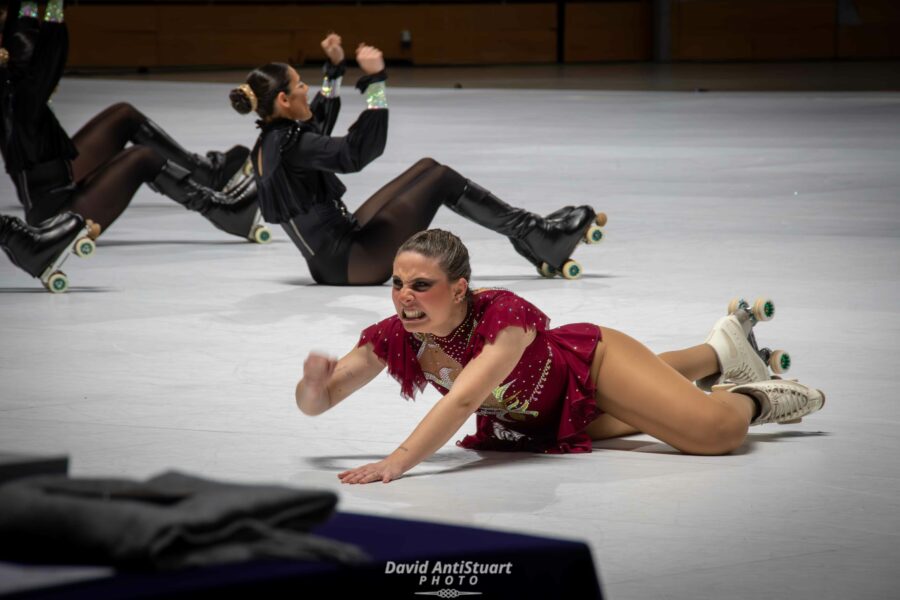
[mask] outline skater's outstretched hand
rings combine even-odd
[[[303,377],[297,384],[295,395],[298,408],[305,414],[312,416],[324,413],[332,408],[348,396],[366,384],[385,368],[373,351],[370,345],[365,345],[353,349],[339,360],[314,352],[310,352],[303,365]]]
[[[332,64],[337,65],[344,60],[345,54],[342,45],[342,38],[337,34],[332,32],[321,42],[321,46],[327,57]]]
[[[378,48],[361,43],[356,50],[356,59],[359,66],[364,73],[368,75],[373,75],[382,71],[385,69],[385,65],[382,52]]]

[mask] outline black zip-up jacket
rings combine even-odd
[[[334,173],[350,173],[359,171],[383,153],[387,137],[388,109],[366,109],[343,137],[331,136],[341,105],[340,98],[327,98],[318,92],[310,106],[314,118],[304,122],[281,119],[259,124],[262,130],[252,152],[260,209],[266,221],[292,227],[303,243],[300,251],[308,261],[358,226],[343,203],[342,198],[346,188]]]

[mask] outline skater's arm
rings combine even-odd
[[[342,137],[333,137],[308,131],[303,133],[298,142],[282,155],[286,163],[302,168],[341,173],[358,172],[384,152],[387,136],[388,114],[384,91],[385,72],[383,58],[380,51],[369,46],[360,45],[357,51],[357,61],[366,74],[357,85],[366,94],[367,108],[350,128],[348,134]]]
[[[536,332],[514,327],[501,330],[493,344],[488,344],[478,356],[469,362],[454,381],[451,391],[438,402],[419,424],[409,437],[389,456],[381,461],[346,471],[338,475],[343,483],[368,483],[378,481],[386,483],[399,477],[442,447],[460,428],[492,392],[508,376],[522,356],[525,350],[535,337]]]
[[[340,90],[346,67],[340,35],[332,32],[320,43],[327,58],[326,62],[323,66],[324,77],[321,89],[310,104],[310,109],[321,128],[321,133],[329,136],[332,132],[340,111],[341,105]]]
[[[311,352],[304,364],[304,376],[296,386],[295,397],[298,408],[305,414],[312,416],[322,414],[365,385],[384,369],[384,365],[367,344],[356,348],[339,360]]]
[[[43,24],[40,22],[36,2],[21,2],[15,15],[7,15],[15,21],[5,29],[10,32],[10,39],[4,39],[4,45],[10,52],[10,70],[16,85],[16,119],[24,121],[33,121],[46,105],[57,86],[65,66],[68,49],[68,33],[63,18],[63,0],[51,0],[46,7]]]
[[[349,173],[358,172],[382,154],[386,144],[388,119],[386,111],[365,110],[345,137],[332,137],[311,132],[304,132],[297,143],[281,156],[287,164],[308,169],[341,173]]]

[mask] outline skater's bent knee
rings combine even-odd
[[[708,417],[701,419],[696,423],[696,427],[689,439],[679,449],[690,454],[707,455],[722,455],[730,453],[739,448],[744,442],[747,432],[747,424],[741,421],[740,417],[730,415],[726,416],[711,414]]]
[[[432,158],[428,157],[424,157],[419,160],[415,163],[414,167],[419,168],[431,168],[440,164]]]

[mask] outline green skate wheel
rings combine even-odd
[[[769,356],[769,367],[771,368],[772,372],[778,374],[783,373],[789,370],[791,365],[791,359],[789,354],[781,350],[776,350]]]
[[[563,266],[561,273],[565,279],[572,280],[580,278],[582,274],[582,269],[580,265],[577,261],[569,259]]]
[[[595,225],[591,225],[585,233],[583,238],[583,242],[589,244],[595,244],[600,242],[604,240],[604,235],[602,230],[599,226]]]
[[[45,284],[45,287],[52,293],[63,293],[68,290],[69,284],[66,275],[60,271],[55,271],[48,279]]]
[[[271,242],[271,232],[269,228],[263,225],[261,225],[254,228],[251,238],[253,241],[259,244],[265,244]]]
[[[740,307],[741,303],[743,302],[742,298],[738,297],[734,297],[729,301],[727,314],[732,314],[736,312]]]
[[[540,275],[545,278],[554,278],[559,272],[554,268],[546,263],[542,263],[541,265],[537,270]]]
[[[774,303],[771,299],[761,297],[756,299],[752,308],[752,313],[758,321],[769,321],[774,317],[775,311],[775,307]]]
[[[84,258],[88,257],[94,254],[95,248],[95,244],[93,240],[88,237],[77,240],[74,251],[77,256]]]

